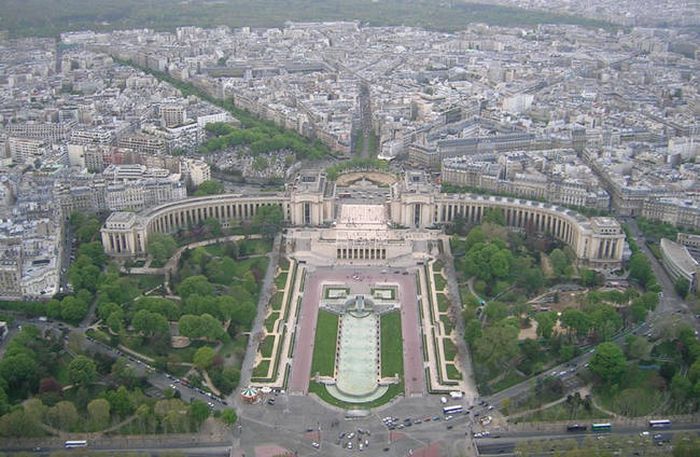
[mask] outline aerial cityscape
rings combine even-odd
[[[0,456],[145,456],[184,457],[380,456],[461,457],[501,455],[524,457],[700,456],[700,5],[697,1],[523,0],[464,1],[390,0],[236,0],[206,1],[6,0],[0,12]]]

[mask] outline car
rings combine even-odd
[[[651,434],[647,431],[642,431],[640,434],[640,436],[648,436]]]
[[[320,448],[320,444],[316,442],[312,442],[311,444],[314,448],[318,449]]]
[[[355,434],[354,432],[350,432],[347,436],[348,439],[350,439],[354,438]]]
[[[440,402],[443,404],[446,404],[448,402],[447,398],[443,396],[443,397],[440,398]]]

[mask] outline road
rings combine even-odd
[[[666,443],[677,433],[697,433],[700,429],[700,424],[686,424],[679,426],[674,426],[669,429],[654,430],[643,428],[613,428],[614,432],[598,433],[554,433],[550,432],[532,433],[500,433],[497,438],[492,437],[476,440],[480,455],[511,455],[518,443],[530,441],[551,441],[576,439],[580,444],[587,437],[595,436],[602,440],[607,439],[611,441],[608,437],[640,437],[641,432],[649,432],[647,439],[649,443],[658,445],[659,441]],[[554,446],[548,451],[553,452]],[[643,446],[640,442],[640,451]]]
[[[274,238],[272,249],[268,256],[270,260],[261,288],[261,292],[259,297],[255,319],[252,325],[245,356],[241,368],[240,386],[245,386],[249,385],[254,366],[258,345],[255,335],[260,334],[263,330],[266,309],[273,291],[272,288],[275,272],[277,267],[280,254],[281,244],[281,233]],[[235,402],[236,396],[230,399]]]

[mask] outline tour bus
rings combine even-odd
[[[664,419],[660,420],[649,420],[649,427],[652,428],[669,428],[671,425],[671,421],[667,419]]]
[[[596,432],[600,432],[611,431],[612,427],[610,423],[595,423],[591,425],[591,431]]]
[[[461,405],[453,405],[451,406],[447,406],[443,407],[443,411],[444,415],[450,415],[463,413],[463,406]]]
[[[583,432],[587,430],[587,426],[585,425],[577,424],[567,425],[567,432]]]
[[[65,448],[76,448],[87,447],[88,445],[87,441],[85,440],[69,440],[64,442],[66,443],[64,444]]]

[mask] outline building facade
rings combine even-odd
[[[515,230],[536,232],[549,235],[571,246],[577,256],[579,264],[598,269],[612,269],[621,267],[625,237],[620,225],[612,218],[587,218],[573,211],[545,203],[509,198],[467,194],[442,194],[420,173],[407,173],[390,188],[388,201],[378,204],[387,216],[385,227],[390,224],[394,230],[408,230],[411,234],[437,228],[461,216],[471,223],[479,223],[490,209],[496,209],[503,212],[507,226]],[[295,227],[333,228],[338,223],[351,227],[358,222],[342,219],[342,201],[336,194],[334,182],[327,180],[325,173],[299,175],[283,194],[250,195],[230,194],[191,198],[150,208],[137,214],[116,212],[108,218],[101,232],[103,245],[108,254],[116,256],[144,256],[150,233],[174,233],[179,229],[200,223],[208,218],[217,218],[225,228],[232,222],[252,219],[260,208],[267,205],[279,206],[288,225]],[[336,248],[338,256],[347,255],[338,236]],[[368,231],[376,232],[377,226]]]

